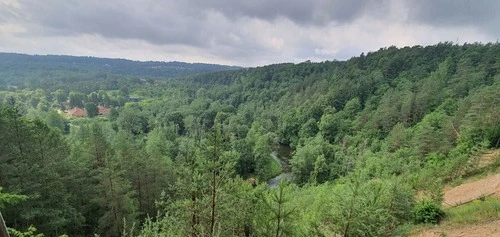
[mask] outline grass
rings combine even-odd
[[[264,174],[259,175],[255,174],[248,175],[250,176],[248,177],[253,177],[257,179],[261,182],[266,182],[266,181],[279,175],[283,172],[283,170],[280,164],[275,160],[271,158],[270,157],[271,160],[269,166],[269,171]]]
[[[271,170],[270,175],[271,178],[277,176],[283,172],[283,170],[281,166],[276,160],[272,159],[271,165],[271,169],[269,170]]]
[[[488,152],[492,153],[496,152],[496,156],[491,157],[490,163],[483,167],[470,170],[462,176],[467,180],[475,180],[483,178],[488,175],[493,174],[499,173],[500,171],[500,153],[496,150],[491,150]]]
[[[460,185],[464,183],[464,178],[462,177],[460,177],[456,179],[450,183],[451,187],[455,187]]]
[[[500,218],[500,198],[487,197],[479,200],[476,200],[470,203],[448,209],[447,214],[446,220],[452,223],[463,224],[472,224],[490,220],[495,220]]]
[[[451,180],[447,182],[448,186],[455,187],[465,183],[476,181],[484,178],[488,176],[500,173],[500,152],[497,151],[499,150],[490,150],[489,152],[498,152],[497,155],[491,158],[491,163],[483,167],[470,170],[464,174],[454,180]]]

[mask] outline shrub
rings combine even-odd
[[[443,218],[445,214],[441,207],[432,201],[428,200],[425,200],[415,206],[414,210],[414,214],[415,222],[417,223],[434,224],[438,224]]]

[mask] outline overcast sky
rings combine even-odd
[[[245,66],[253,66],[284,62],[320,61],[329,60],[345,60],[364,52],[373,51],[393,45],[398,46],[426,45],[449,41],[461,44],[465,42],[496,42],[500,37],[500,1],[494,0],[201,0],[0,0],[0,51],[34,54],[57,54],[123,58],[138,60],[178,61],[216,63]]]

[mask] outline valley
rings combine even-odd
[[[496,43],[457,44],[447,42],[427,46],[387,47],[342,61],[287,63],[247,68],[214,65],[177,63],[173,73],[166,62],[138,62],[115,59],[0,54],[0,210],[11,233],[42,233],[47,236],[254,236],[435,236],[445,232],[448,236],[468,236],[474,232],[482,236],[498,234],[498,196],[499,179],[498,154],[500,135],[500,45]]]

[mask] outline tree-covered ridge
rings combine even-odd
[[[145,62],[122,59],[114,59],[91,57],[61,56],[57,55],[31,55],[8,53],[0,53],[0,85],[35,87],[40,86],[35,83],[43,80],[44,82],[56,79],[71,83],[75,80],[84,80],[88,82],[111,75],[122,75],[149,78],[164,79],[183,77],[190,75],[210,72],[239,69],[241,67],[212,64],[175,62],[165,62],[151,61]],[[57,75],[62,75],[59,79]]]
[[[456,45],[445,43],[427,47],[386,48],[342,62],[284,64],[199,75],[175,80],[143,82],[120,76],[112,79],[121,84],[113,89],[80,87],[75,84],[55,92],[44,86],[0,92],[0,100],[4,102],[1,112],[0,185],[6,193],[27,195],[28,200],[6,207],[8,225],[22,230],[34,224],[43,233],[81,235],[96,233],[106,236],[130,235],[153,236],[380,236],[401,235],[405,225],[417,220],[416,209],[441,203],[443,183],[465,175],[477,165],[470,157],[479,151],[500,146],[500,47],[499,43]],[[107,104],[114,108],[107,117],[69,119],[55,112],[66,99],[82,103]],[[265,181],[282,171],[271,155],[280,146],[289,146],[294,150],[289,157],[282,157],[292,173],[292,183],[282,182],[277,189],[267,187]],[[36,177],[45,177],[59,187],[46,186],[28,170],[17,174],[11,170],[39,169]],[[415,194],[418,190],[427,201],[417,205]],[[43,195],[54,195],[60,202],[50,204]],[[39,149],[55,155],[40,157]],[[32,207],[50,207],[47,212]],[[141,98],[138,102],[129,100],[130,96]],[[48,138],[37,144],[39,137]],[[103,79],[103,85],[111,80]],[[19,132],[11,131],[18,126]]]

